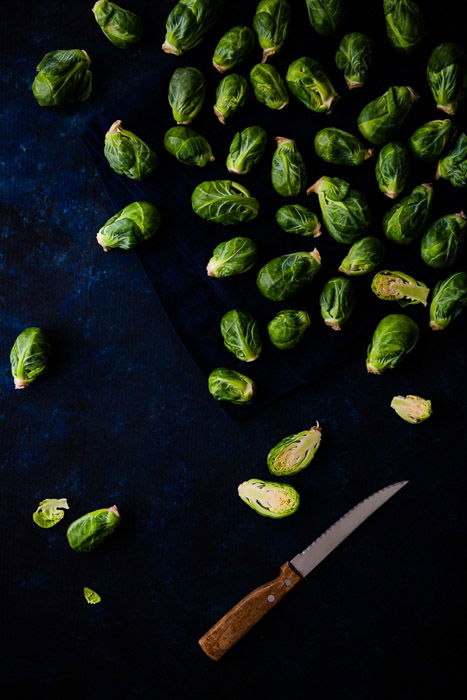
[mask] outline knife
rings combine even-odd
[[[281,566],[279,576],[275,579],[253,590],[222,617],[199,641],[201,648],[211,659],[218,660],[240,639],[299,582],[313,570],[324,559],[349,535],[367,519],[374,512],[409,482],[407,480],[392,484],[374,493],[359,503],[331,526],[303,551]]]

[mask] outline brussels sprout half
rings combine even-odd
[[[326,36],[334,32],[343,22],[347,14],[345,4],[345,0],[306,0],[306,4],[310,23],[317,33]]]
[[[311,252],[300,252],[282,255],[265,264],[259,271],[256,280],[259,290],[265,297],[274,301],[283,301],[295,294],[312,281],[321,266],[321,258],[316,248]]]
[[[90,67],[91,59],[85,50],[72,49],[74,50],[60,50],[48,52],[36,67],[37,74],[32,84],[32,93],[40,106],[55,106],[74,102],[87,100],[90,96],[92,89],[92,73]]]
[[[433,291],[432,299],[430,307],[430,328],[433,330],[443,330],[467,308],[467,272],[456,272],[446,279],[438,282]]]
[[[320,303],[321,315],[326,325],[336,331],[340,331],[343,325],[349,318],[355,306],[356,298],[355,289],[353,284],[348,278],[336,277],[327,281],[323,287],[320,297]]]
[[[241,499],[254,510],[261,515],[277,519],[291,515],[296,512],[299,506],[300,500],[298,492],[292,487],[288,485],[253,478],[240,484],[238,488],[238,493]]]
[[[352,243],[366,232],[371,224],[371,214],[366,199],[363,194],[350,188],[349,183],[342,179],[323,176],[307,190],[307,194],[317,193],[325,227],[332,238],[341,243]]]
[[[366,368],[369,373],[379,374],[388,369],[393,369],[400,363],[404,356],[413,350],[419,339],[419,328],[416,322],[406,315],[400,314],[392,314],[383,318],[377,325],[367,352]]]
[[[200,183],[193,192],[191,197],[193,211],[203,219],[225,225],[231,225],[251,220],[257,216],[259,209],[259,202],[251,196],[248,190],[241,185],[230,180],[214,180]]]
[[[283,109],[289,102],[289,98],[284,81],[280,74],[275,67],[268,64],[257,64],[250,70],[250,80],[257,100],[269,108],[277,110]]]
[[[15,389],[23,389],[31,383],[42,374],[46,367],[50,350],[50,345],[42,329],[37,327],[30,327],[23,330],[16,339],[10,353],[11,372],[14,379],[14,383]]]
[[[257,34],[260,46],[263,50],[263,55],[262,62],[265,63],[269,56],[276,54],[280,51],[287,36],[290,17],[290,7],[287,0],[260,0],[257,6],[253,22],[253,26]]]
[[[467,60],[465,52],[453,43],[442,43],[433,50],[427,65],[427,80],[438,109],[450,115],[455,114],[461,102],[465,96],[467,85]]]
[[[293,348],[299,343],[306,331],[311,326],[310,318],[307,312],[302,310],[288,309],[279,312],[268,324],[268,333],[272,344],[280,350],[288,350]]]
[[[416,48],[422,41],[426,34],[426,26],[424,14],[418,4],[412,0],[384,0],[384,10],[386,25],[386,32],[391,45],[399,51],[405,53],[409,52]]]
[[[462,211],[458,213],[444,216],[432,223],[423,236],[421,242],[421,256],[425,263],[434,268],[443,268],[451,266],[456,262],[464,246],[465,232],[467,224],[467,218]]]
[[[148,145],[133,132],[123,129],[121,120],[117,120],[111,126],[105,136],[104,151],[104,155],[110,166],[116,173],[135,180],[142,180],[151,176],[156,169],[158,164],[158,157]]]
[[[289,476],[297,473],[301,471],[309,465],[313,459],[320,445],[322,436],[322,431],[318,422],[312,428],[284,438],[271,449],[268,455],[267,460],[269,471],[276,476]]]
[[[410,167],[409,154],[407,148],[401,142],[388,142],[380,151],[378,155],[375,171],[377,183],[380,190],[383,194],[391,199],[395,199],[405,189],[410,172]]]
[[[247,26],[235,26],[224,34],[219,41],[214,51],[212,62],[214,67],[221,73],[222,73],[234,67],[246,58],[253,49],[255,44],[255,36],[253,30]]]
[[[345,274],[351,276],[356,276],[366,274],[376,268],[380,263],[384,257],[385,249],[381,240],[375,237],[369,236],[356,241],[351,247],[345,258],[342,261],[338,269]]]
[[[113,533],[120,523],[120,515],[117,506],[99,509],[86,514],[74,521],[68,528],[67,533],[67,537],[70,547],[76,551],[83,552],[88,552],[94,549],[104,541],[107,537]]]
[[[325,161],[330,163],[353,166],[360,165],[368,159],[372,157],[374,149],[367,149],[356,137],[349,133],[340,129],[333,127],[328,127],[317,132],[314,139],[314,145],[316,154]]]
[[[467,133],[461,133],[454,147],[444,158],[439,161],[435,179],[443,178],[448,180],[455,187],[467,187]]]
[[[209,143],[202,135],[188,127],[184,126],[176,126],[171,128],[165,133],[164,140],[164,148],[179,161],[186,165],[193,166],[204,167],[207,163],[215,160]]]
[[[275,139],[277,146],[272,158],[271,171],[271,178],[272,184],[277,193],[283,196],[296,196],[306,187],[307,181],[307,174],[304,162],[294,140],[282,137],[276,137]]]
[[[321,224],[317,216],[306,207],[298,204],[288,204],[278,209],[275,216],[276,221],[283,230],[289,233],[305,236],[310,236],[317,237],[321,235]]]
[[[402,272],[396,271],[383,270],[377,273],[372,280],[371,289],[377,297],[384,300],[397,301],[403,307],[408,305],[421,303],[425,308],[427,305],[427,300],[430,290],[425,284]]]
[[[390,405],[401,418],[407,422],[413,424],[417,424],[422,422],[431,416],[432,410],[431,405],[431,401],[415,395],[407,395],[405,396],[394,396]]]
[[[213,370],[210,374],[208,380],[208,388],[210,393],[216,400],[225,401],[236,404],[243,404],[250,403],[256,391],[256,386],[252,379],[234,370],[222,367]]]
[[[219,278],[240,274],[244,273],[252,267],[256,261],[257,253],[257,247],[254,241],[245,237],[236,237],[227,241],[220,243],[214,250],[211,258],[207,266],[207,272],[208,276]]]
[[[49,528],[59,523],[63,518],[65,514],[63,509],[69,509],[66,497],[61,499],[46,499],[40,502],[38,507],[32,516],[33,520],[40,528]]]
[[[98,0],[93,7],[92,10],[96,20],[102,31],[112,44],[119,48],[125,49],[133,46],[139,42],[142,36],[143,26],[140,17],[132,12],[123,8],[116,4],[107,0]]]
[[[405,197],[387,211],[383,217],[383,230],[387,238],[393,242],[405,245],[414,241],[421,233],[426,223],[431,210],[431,206],[433,193],[433,187],[429,184],[423,184],[414,188],[411,194]]]
[[[250,362],[256,360],[261,354],[262,346],[259,328],[257,323],[250,313],[236,309],[227,312],[221,319],[220,328],[225,347],[239,359],[245,362]]]
[[[266,149],[268,137],[266,132],[261,126],[252,126],[246,128],[241,131],[236,133],[230,145],[229,152],[226,162],[227,168],[230,172],[237,174],[247,174],[251,169],[255,165],[260,161]]]
[[[179,0],[172,9],[167,17],[165,41],[162,46],[163,51],[177,56],[198,45],[208,31],[220,17],[224,6],[223,0]]]
[[[216,91],[216,102],[213,109],[215,114],[221,123],[225,125],[225,120],[240,109],[245,104],[248,93],[248,82],[246,78],[240,75],[232,73],[221,79]]]
[[[168,100],[172,111],[173,117],[177,124],[186,125],[191,124],[192,120],[198,115],[204,103],[206,88],[206,83],[205,78],[202,72],[196,68],[192,67],[184,67],[175,70],[170,80],[168,92]]]
[[[409,142],[411,149],[415,156],[425,161],[430,161],[438,159],[444,151],[452,136],[454,128],[452,121],[448,119],[442,120],[434,120],[426,123],[419,127],[410,137]]]
[[[418,96],[410,87],[402,86],[395,86],[388,89],[384,94],[367,104],[361,111],[358,117],[358,126],[361,133],[371,143],[378,145],[385,143],[396,135],[409,113],[414,101],[418,100]]]
[[[309,57],[303,57],[294,61],[289,67],[286,76],[287,85],[291,93],[309,109],[315,112],[322,113],[330,113],[333,109],[336,103],[340,98],[326,73],[323,70],[319,62]]]
[[[120,248],[126,250],[131,249],[143,241],[148,240],[158,231],[160,224],[160,214],[158,209],[153,204],[146,202],[133,202],[118,212],[105,223],[99,231],[96,237],[98,242],[106,252],[114,248]]]
[[[340,43],[339,48],[335,56],[336,65],[339,69],[344,71],[344,77],[349,89],[359,88],[363,86],[366,81],[369,70],[373,60],[373,54],[374,42],[365,34],[357,32],[345,34]]]

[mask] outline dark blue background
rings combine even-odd
[[[462,672],[465,656],[466,533],[465,414],[466,329],[464,319],[437,335],[426,330],[426,312],[416,307],[408,311],[424,327],[420,344],[396,371],[376,377],[365,374],[364,359],[369,333],[363,333],[347,357],[309,386],[294,392],[240,424],[227,418],[207,393],[205,378],[180,342],[134,254],[103,254],[95,242],[95,232],[113,212],[80,136],[88,119],[122,98],[132,102],[153,74],[183,65],[207,65],[217,37],[232,24],[249,21],[255,6],[244,3],[231,7],[203,44],[180,59],[162,55],[163,26],[171,1],[126,3],[145,17],[146,37],[140,48],[125,53],[111,46],[96,27],[88,2],[21,2],[2,8],[3,66],[0,74],[2,130],[1,255],[1,384],[2,604],[6,639],[1,684],[16,696],[25,690],[41,698],[53,691],[71,697],[200,698],[306,697],[333,698],[421,698],[447,696]],[[220,662],[214,663],[199,651],[197,638],[249,590],[275,576],[280,564],[297,552],[351,506],[376,489],[405,477],[412,481]],[[398,71],[422,95],[402,135],[424,121],[437,118],[424,78],[424,66],[433,45],[443,40],[465,41],[454,2],[444,2],[442,14],[432,15],[433,38],[413,57],[400,59],[385,44],[380,3],[361,1],[344,29],[362,29],[379,37],[377,67],[366,90],[338,104],[332,123],[353,130],[358,107],[384,90]],[[308,427],[317,420],[323,425],[324,440],[313,466],[290,481],[302,494],[302,507],[295,517],[276,522],[261,517],[239,502],[235,487],[247,477],[268,477],[264,456],[282,436]],[[89,102],[55,110],[38,108],[29,90],[38,61],[49,49],[86,48],[93,59],[94,91]],[[13,391],[7,355],[17,334],[29,324],[46,328],[55,347],[47,376],[22,393]],[[79,556],[66,545],[65,525],[86,511],[115,503],[121,508],[122,527],[99,551]],[[346,90],[332,60],[341,33],[324,41],[310,30],[302,2],[295,2],[294,37],[274,63],[283,71],[291,60],[305,53],[320,58],[342,93]],[[388,408],[395,393],[415,393],[432,398],[435,414],[425,425],[409,426]],[[49,531],[37,529],[30,517],[40,500],[49,497],[68,497],[71,509],[61,524]],[[465,194],[437,182],[434,216],[465,207]],[[416,246],[391,250],[389,261],[403,263],[417,258]],[[99,606],[86,606],[81,586],[95,588],[104,598]],[[310,141],[302,144],[312,175],[321,176],[322,168],[313,155]],[[370,195],[376,217],[389,206],[373,185]],[[353,184],[370,182],[372,166],[347,175]],[[227,140],[213,120],[211,139],[218,151]],[[441,275],[419,264],[415,271],[430,284]],[[398,306],[379,302],[378,315],[398,311]],[[155,119],[154,143],[160,146],[164,130]],[[166,94],[160,94],[161,121],[167,121]],[[322,236],[323,244],[338,261],[343,255]],[[454,119],[461,126],[466,110]],[[177,209],[177,199],[163,206]]]

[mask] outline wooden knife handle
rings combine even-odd
[[[302,579],[294,570],[287,561],[281,567],[279,577],[257,588],[247,595],[220,619],[204,636],[199,639],[199,643],[204,652],[212,659],[218,660],[240,639]]]

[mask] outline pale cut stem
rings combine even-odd
[[[116,120],[111,126],[108,131],[107,134],[111,134],[116,133],[122,131],[122,130],[121,126],[122,122],[121,120]]]
[[[351,81],[347,81],[347,86],[349,90],[350,90],[363,87],[363,83],[359,82]]]
[[[451,115],[455,114],[455,109],[451,106],[453,105],[441,105],[437,104],[437,109],[438,109],[444,112],[449,115]]]
[[[285,137],[275,137],[274,141],[275,140],[278,146],[279,146],[285,143],[293,143],[294,141],[295,140]]]
[[[263,64],[267,62],[268,58],[273,55],[278,51],[275,47],[269,47],[271,48],[264,49],[261,63]]]
[[[14,378],[14,383],[15,389],[23,389],[28,386],[30,382],[26,380],[15,377]]]
[[[435,322],[434,321],[430,321],[429,326],[431,330],[436,331],[440,331],[444,329],[443,327],[439,325]]]
[[[172,54],[178,56],[180,55],[180,51],[166,40],[164,42],[162,46],[162,50],[166,53]]]
[[[315,183],[306,190],[306,194],[308,195],[312,193],[314,193],[318,194],[319,192],[320,184],[324,178],[324,176],[320,178],[319,178]]]
[[[213,61],[213,65],[216,70],[221,73],[223,73],[227,71],[229,69],[222,66],[221,66]]]
[[[370,148],[366,150],[365,155],[365,160],[367,160],[371,158],[374,154],[374,150],[376,149]]]
[[[381,374],[381,371],[377,369],[372,365],[370,363],[366,363],[366,368],[368,372],[369,373],[379,375]]]
[[[219,121],[224,125],[225,125],[225,118],[223,114],[215,107],[214,108],[214,112]]]
[[[327,320],[325,320],[325,324],[333,330],[335,331],[339,331],[341,330],[341,326],[340,325],[337,321],[329,319]]]

